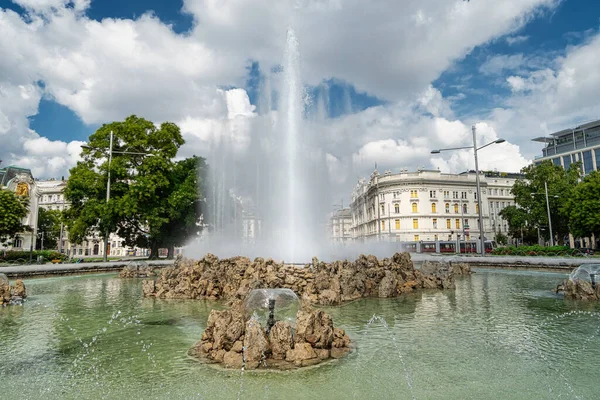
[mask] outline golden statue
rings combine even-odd
[[[16,195],[19,196],[29,196],[29,187],[26,182],[21,182],[20,184],[19,182],[16,188]]]

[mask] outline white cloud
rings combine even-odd
[[[523,54],[513,54],[511,55],[498,55],[488,58],[479,68],[480,72],[486,75],[498,75],[507,70],[514,70],[518,69],[525,64],[526,60]]]
[[[103,123],[136,114],[157,122],[169,120],[179,123],[188,142],[183,150],[186,155],[208,149],[207,141],[214,136],[225,136],[243,150],[259,126],[272,124],[276,116],[258,116],[243,90],[223,91],[220,87],[243,86],[249,60],[258,60],[265,71],[281,63],[287,27],[293,26],[299,36],[303,76],[306,82],[314,84],[333,77],[353,84],[357,89],[390,101],[390,106],[378,107],[331,121],[314,122],[314,132],[320,132],[321,146],[330,154],[329,165],[341,170],[350,165],[357,174],[364,164],[379,156],[387,162],[395,161],[408,167],[429,163],[428,150],[432,142],[445,146],[469,137],[467,125],[454,119],[449,102],[430,84],[456,60],[461,59],[474,47],[516,31],[540,11],[557,6],[559,0],[452,1],[442,0],[382,1],[375,6],[356,0],[269,0],[261,2],[250,0],[184,0],[184,10],[194,16],[195,24],[190,32],[179,36],[152,14],[146,14],[135,20],[108,19],[91,21],[81,12],[91,5],[89,0],[18,0],[19,4],[32,11],[26,19],[9,10],[0,10],[0,135],[12,138],[0,151],[0,157],[32,168],[46,176],[50,173],[64,174],[73,165],[79,144],[48,140],[29,129],[28,117],[35,115],[42,95],[50,96],[73,111],[86,123]],[[527,75],[523,89],[533,91],[539,81],[529,83]]]
[[[506,42],[510,45],[514,45],[522,43],[528,40],[529,38],[529,36],[521,35],[517,35],[519,36],[509,36],[506,38]]]
[[[497,130],[519,145],[524,156],[530,159],[541,153],[541,145],[533,143],[529,139],[575,126],[587,120],[600,118],[600,104],[597,100],[597,94],[600,90],[600,70],[598,66],[598,54],[600,54],[600,35],[596,34],[581,45],[569,48],[564,56],[558,57],[552,62],[553,68],[545,68],[510,77],[506,80],[513,92],[512,96],[506,100],[504,107],[493,110],[486,121]]]

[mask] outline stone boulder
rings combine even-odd
[[[22,280],[18,279],[16,280],[14,285],[10,285],[8,279],[5,274],[0,274],[0,306],[3,305],[21,304],[27,296],[26,288]]]
[[[466,263],[451,263],[451,265],[452,271],[455,276],[467,275],[471,275],[472,273],[470,265]]]
[[[567,279],[563,284],[563,289],[565,298],[577,300],[591,301],[595,301],[600,300],[600,284],[594,288],[590,282],[583,280],[573,280]]]
[[[271,347],[271,355],[273,359],[278,360],[285,359],[288,351],[292,349],[294,342],[292,327],[288,323],[281,321],[277,321],[270,331],[268,337]]]
[[[333,321],[330,315],[320,310],[311,311],[309,312],[300,310],[297,315],[296,324],[295,343],[307,342],[314,348],[330,348],[333,341]]]
[[[257,320],[251,319],[246,323],[246,328],[244,340],[243,352],[246,364],[250,368],[257,368],[260,362],[266,360],[270,348],[270,344],[267,336],[264,330]]]

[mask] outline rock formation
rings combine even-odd
[[[584,264],[573,270],[568,279],[563,282],[562,285],[558,285],[556,289],[557,292],[563,291],[565,299],[582,300],[587,300],[596,301],[600,300],[600,271],[600,264],[585,265]]]
[[[149,266],[143,261],[133,261],[123,268],[123,269],[119,274],[119,278],[144,278],[157,276],[153,268]]]
[[[567,279],[562,286],[562,290],[564,293],[565,298],[576,300],[600,300],[600,285],[596,285],[593,287],[591,282],[584,280],[575,280]]]
[[[313,258],[312,263],[301,267],[276,262],[271,259],[257,258],[253,261],[245,257],[235,257],[221,260],[210,253],[200,260],[181,260],[178,265],[162,270],[160,277],[156,281],[148,280],[143,282],[143,295],[165,298],[195,299],[200,298],[234,300],[242,299],[254,288],[290,288],[307,304],[334,305],[364,297],[394,297],[422,288],[445,289],[454,288],[454,273],[447,263],[426,263],[425,269],[418,270],[414,268],[409,253],[396,253],[390,258],[377,259],[374,255],[362,255],[354,261],[345,260],[326,263]]]
[[[464,275],[469,275],[472,273],[470,265],[466,263],[455,263],[451,262],[450,265],[451,265],[452,271],[455,276]]]
[[[14,285],[10,286],[8,278],[4,274],[0,274],[0,305],[21,304],[23,300],[27,297],[26,293],[26,289],[24,284],[22,280],[16,280]]]
[[[321,310],[301,310],[297,312],[295,332],[290,323],[278,320],[267,334],[266,330],[256,319],[244,317],[241,301],[236,301],[230,310],[212,310],[208,318],[207,326],[201,338],[189,351],[189,355],[213,363],[219,363],[228,368],[238,368],[255,369],[259,368],[290,369],[312,365],[334,358],[340,358],[349,353],[351,341],[344,331],[334,327],[332,318]]]

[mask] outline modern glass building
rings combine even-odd
[[[567,170],[572,163],[582,161],[582,173],[586,175],[595,170],[600,166],[600,120],[589,122],[571,129],[566,129],[552,134],[548,136],[539,137],[531,140],[545,144],[542,156],[535,159],[534,163],[538,165],[543,161],[550,160],[556,165],[562,166]]]

